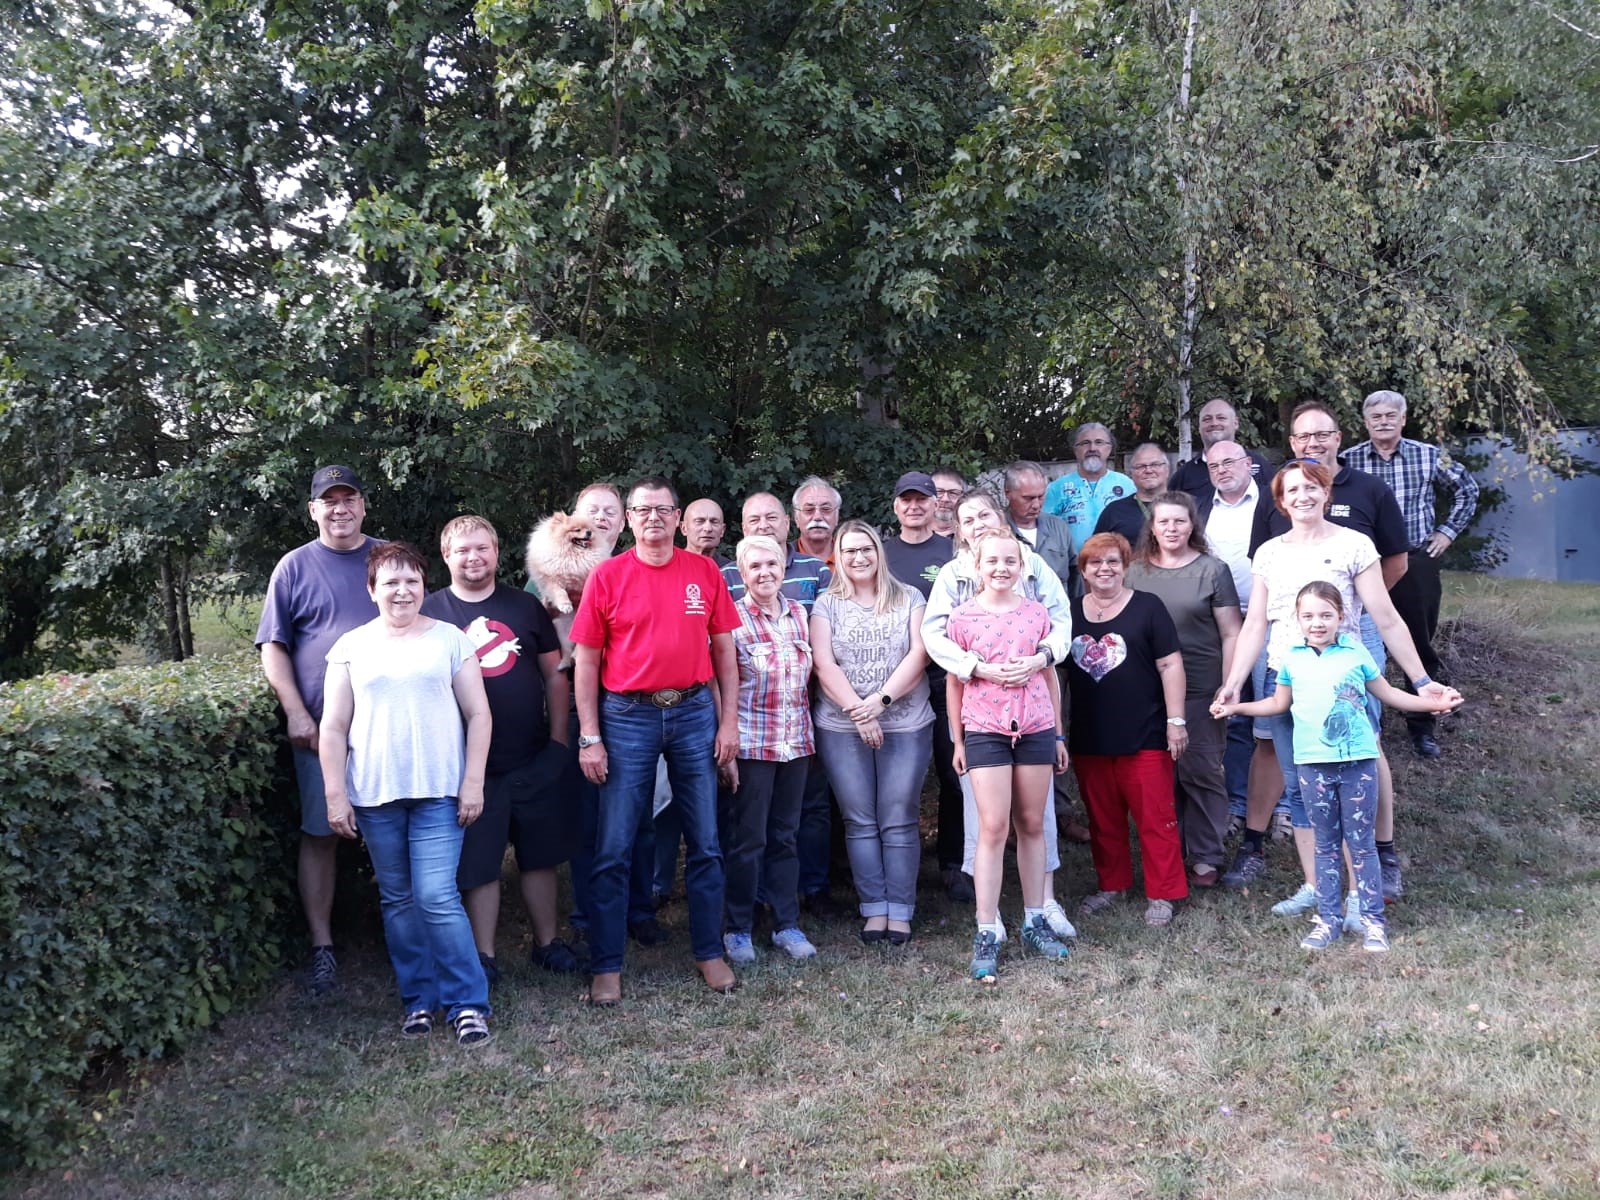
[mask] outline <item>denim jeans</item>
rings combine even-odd
[[[718,799],[723,812],[719,823],[726,876],[726,912],[728,932],[751,933],[758,887],[771,899],[774,931],[799,925],[796,841],[804,788],[812,760],[810,755],[786,762],[738,759],[739,785],[737,792],[722,792]]]
[[[577,929],[588,929],[591,908],[590,885],[594,863],[601,791],[576,768],[578,724],[575,711],[571,716],[569,745],[573,759],[578,791],[577,798],[580,811],[580,836],[570,861],[573,907],[570,923]],[[627,923],[633,924],[653,916],[655,907],[652,891],[652,876],[655,864],[654,827],[647,808],[635,841],[630,867],[627,903]]]
[[[1295,828],[1311,828],[1294,760],[1293,745],[1293,720],[1289,712],[1266,718],[1271,735],[1273,748],[1284,780],[1284,799],[1279,802],[1287,804],[1291,822]],[[1265,685],[1262,690],[1262,699],[1276,694],[1277,668],[1268,668]]]
[[[679,810],[687,851],[685,876],[692,953],[698,962],[722,957],[721,928],[724,900],[723,866],[716,830],[716,766],[713,752],[718,713],[708,688],[669,709],[607,692],[600,703],[601,730],[607,753],[607,779],[601,786],[594,860],[589,899],[591,970],[596,974],[616,972],[622,968],[631,875],[634,871],[635,846],[642,828],[650,826],[658,759],[665,755],[674,804]],[[645,865],[646,882],[653,876],[653,849]]]
[[[886,916],[891,920],[910,921],[913,917],[920,852],[919,824],[920,792],[932,753],[931,726],[914,731],[885,733],[881,747],[869,748],[855,731],[838,732],[817,728],[818,748],[844,819],[847,852],[863,917]]]
[[[449,1020],[465,1007],[489,1013],[488,986],[455,880],[463,836],[455,797],[401,800],[355,810],[356,822],[369,851],[379,891],[385,938],[406,1012],[445,1008]]]
[[[1387,664],[1387,649],[1371,615],[1364,612],[1359,622],[1359,639],[1372,657],[1380,675],[1384,672]],[[1381,733],[1382,703],[1375,695],[1368,691],[1365,696],[1366,711],[1375,732]]]

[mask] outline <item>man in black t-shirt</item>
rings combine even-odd
[[[516,851],[522,893],[534,934],[532,963],[555,972],[576,973],[582,966],[572,948],[556,936],[556,868],[570,857],[577,832],[576,782],[567,745],[570,683],[559,669],[561,645],[549,615],[534,595],[497,583],[499,542],[493,526],[482,518],[465,514],[450,521],[440,533],[441,553],[451,574],[450,588],[428,595],[420,611],[463,629],[476,648],[493,721],[482,816],[465,830],[457,879],[489,983],[498,978],[495,949],[503,858],[508,841]]]
[[[884,540],[884,553],[891,574],[909,586],[917,588],[926,600],[941,567],[954,557],[952,540],[933,531],[937,491],[934,479],[924,472],[909,472],[901,476],[895,486],[894,508],[899,525],[899,535]],[[933,764],[939,788],[936,848],[942,881],[951,900],[970,902],[975,900],[971,879],[961,869],[964,852],[963,803],[960,780],[953,767],[953,750],[946,708],[945,672],[930,660],[927,675],[935,718],[933,728]]]

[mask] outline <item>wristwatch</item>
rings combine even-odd
[[[1179,717],[1168,717],[1166,720],[1167,724],[1180,727],[1185,727],[1187,723],[1185,718]]]
[[[584,735],[580,734],[578,738],[578,745],[579,749],[586,749],[590,747],[602,744],[603,739],[601,735]]]
[[[884,708],[886,709],[892,705],[893,701],[891,696],[886,692],[879,697]]]

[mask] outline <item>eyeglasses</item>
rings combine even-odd
[[[628,511],[635,516],[642,519],[654,514],[666,519],[679,510],[675,504],[663,504],[661,505],[634,505],[629,507]]]
[[[873,557],[877,554],[875,548],[870,546],[861,546],[859,547],[841,547],[839,551],[840,556],[845,557]]]
[[[959,488],[936,488],[936,496],[943,499],[952,499],[957,498],[963,493],[963,489]]]
[[[1133,473],[1147,473],[1160,471],[1169,469],[1169,465],[1164,461],[1132,465],[1131,469]]]
[[[1213,472],[1222,469],[1229,468],[1248,461],[1245,456],[1237,456],[1230,458],[1223,459],[1208,464],[1208,469]]]
[[[1320,444],[1329,442],[1340,437],[1340,431],[1336,429],[1330,430],[1320,430],[1304,432],[1290,435],[1290,441],[1303,443],[1312,442]]]
[[[1075,443],[1075,448],[1104,447],[1109,447],[1111,444],[1110,440],[1105,438],[1100,438],[1096,439],[1087,439],[1081,440]]]

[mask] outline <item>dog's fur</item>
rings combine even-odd
[[[548,611],[552,616],[572,614],[581,597],[584,584],[592,570],[609,556],[602,539],[588,518],[557,512],[540,522],[529,538],[526,554],[526,567],[531,580],[537,585]]]

